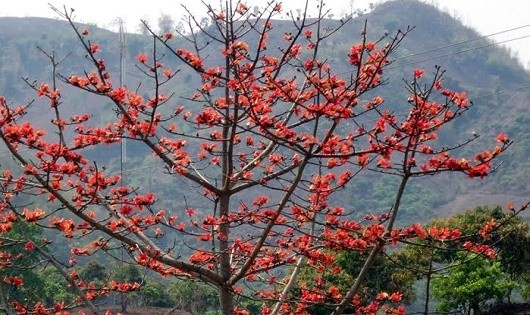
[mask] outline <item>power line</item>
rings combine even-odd
[[[494,36],[501,34],[506,33],[525,28],[530,27],[530,25],[525,25],[517,27],[500,31],[486,35],[481,36],[472,38],[470,39],[455,43],[449,44],[424,51],[417,53],[410,54],[405,56],[399,57],[393,60],[398,60],[421,55],[440,50],[451,47],[453,47],[464,44]]]
[[[388,67],[386,67],[386,70],[389,70],[402,67],[409,65],[426,62],[427,61],[433,60],[450,56],[458,54],[476,50],[485,48],[513,41],[519,40],[530,37],[530,35],[527,35],[523,36],[498,42],[494,42],[489,44],[471,48],[463,50],[445,54],[433,57],[407,63]]]
[[[491,96],[504,94],[509,92],[513,92],[523,90],[529,88],[530,88],[530,84],[526,85],[524,85],[516,88],[500,90],[496,92],[483,94],[479,94],[478,96],[474,96],[473,99],[473,100],[487,97]]]
[[[393,59],[393,62],[399,60],[422,55],[433,52],[445,49],[445,48],[454,47],[471,42],[482,39],[505,33],[512,32],[521,29],[525,28],[530,27],[530,24],[503,30],[486,35],[481,36],[454,43],[441,46],[424,51],[416,53],[411,54]],[[386,67],[385,69],[389,70],[413,64],[420,63],[462,53],[480,49],[489,47],[530,37],[530,35],[523,36],[498,42],[493,42],[489,44],[476,47],[454,52],[441,55],[425,59],[418,61]],[[348,71],[340,72],[336,73],[340,75],[352,72],[349,69]]]

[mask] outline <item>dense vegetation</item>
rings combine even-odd
[[[442,179],[446,184],[440,185],[427,178],[417,182],[407,197],[407,205],[402,214],[404,220],[417,209],[423,209],[420,219],[415,212],[413,220],[427,220],[438,215],[439,210],[452,211],[480,204],[504,204],[510,201],[518,201],[529,193],[525,178],[529,178],[530,152],[530,122],[527,116],[526,100],[529,94],[522,88],[528,84],[528,74],[506,48],[491,45],[487,39],[469,40],[480,37],[478,33],[464,26],[458,21],[430,6],[416,1],[392,1],[378,6],[372,13],[360,16],[348,24],[322,48],[332,61],[342,64],[346,61],[342,58],[347,51],[351,35],[359,32],[364,20],[368,20],[370,32],[375,39],[382,34],[407,25],[416,26],[414,30],[401,45],[395,56],[397,60],[388,70],[388,82],[381,94],[389,104],[398,104],[403,97],[401,77],[417,66],[430,69],[437,64],[446,69],[445,84],[451,88],[467,90],[475,105],[466,116],[453,126],[455,132],[445,133],[440,136],[448,142],[454,140],[456,135],[471,135],[477,133],[484,137],[492,136],[493,130],[505,130],[515,142],[512,148],[502,159],[503,167],[493,174],[494,180],[483,183],[472,183],[464,179],[452,178]],[[29,88],[20,80],[20,76],[39,81],[49,79],[47,59],[36,47],[55,52],[59,58],[71,53],[58,69],[62,73],[69,73],[78,69],[76,65],[82,64],[84,55],[65,21],[33,18],[0,18],[0,41],[5,53],[0,56],[0,90],[4,91],[7,98],[24,99]],[[153,172],[162,172],[162,169],[153,169],[154,165],[149,153],[133,143],[129,143],[127,175],[132,183],[148,183],[149,189],[163,192],[169,185],[160,178],[149,176],[143,170],[149,169]],[[372,177],[361,180],[348,195],[353,196],[360,192],[367,192],[374,197],[355,201],[355,207],[360,212],[377,209],[388,203],[388,191],[392,189],[393,183],[387,179],[376,179]],[[151,42],[148,35],[127,34],[125,69],[125,81],[134,85],[138,77],[134,72],[134,58],[137,52],[147,50]],[[117,34],[96,28],[92,35],[105,49],[102,53],[112,71],[118,72],[119,48]],[[178,81],[173,82],[172,91],[192,91],[193,85],[197,83],[187,69],[183,68]],[[105,163],[111,168],[119,168],[119,148],[109,148]],[[93,109],[91,113],[103,121],[111,119],[113,114],[109,107]],[[80,109],[94,100],[90,96],[72,96],[75,100],[72,110]],[[35,118],[44,126],[50,122],[38,113]],[[464,41],[468,43],[445,48],[441,47]],[[279,45],[272,38],[271,46]],[[179,43],[175,45],[187,46],[186,42]],[[215,53],[213,48],[207,54]],[[346,195],[345,202],[351,202]],[[101,156],[95,151],[93,156]]]

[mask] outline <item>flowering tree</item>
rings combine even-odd
[[[24,118],[31,106],[15,106],[0,97],[0,137],[21,169],[5,169],[2,176],[1,231],[9,231],[18,220],[53,228],[67,238],[77,237],[83,245],[71,248],[70,264],[55,263],[86,305],[96,297],[114,291],[125,292],[137,289],[142,284],[110,282],[102,287],[82,280],[76,272],[76,257],[123,249],[136,264],[170,278],[194,278],[217,288],[222,314],[245,313],[238,303],[239,295],[263,300],[262,313],[302,313],[310,305],[332,300],[336,315],[353,306],[358,312],[373,313],[382,307],[389,312],[404,313],[399,292],[380,295],[379,300],[364,306],[358,294],[367,271],[384,248],[413,237],[459,238],[459,231],[434,234],[417,225],[399,228],[395,225],[403,193],[410,178],[447,172],[460,172],[471,178],[482,178],[490,172],[492,160],[512,143],[504,133],[497,136],[497,146],[468,159],[455,156],[454,152],[475,139],[467,139],[453,146],[437,146],[438,130],[464,113],[470,106],[466,93],[443,88],[443,71],[437,67],[430,79],[424,78],[424,70],[416,69],[405,86],[410,95],[398,112],[385,107],[383,98],[371,92],[383,83],[383,70],[410,28],[375,42],[369,40],[365,26],[358,44],[354,44],[345,58],[349,64],[348,72],[340,76],[320,53],[326,39],[344,25],[324,26],[326,13],[320,3],[318,17],[310,19],[304,14],[292,18],[292,31],[276,31],[273,18],[282,11],[281,4],[272,4],[252,14],[243,2],[227,2],[222,9],[206,8],[213,24],[207,27],[190,17],[190,31],[185,34],[192,48],[174,47],[175,34],[155,35],[152,52],[137,52],[137,66],[145,76],[144,91],[119,84],[100,55],[101,47],[90,39],[89,30],[77,28],[68,9],[60,13],[71,25],[86,53],[89,68],[82,73],[56,74],[57,61],[50,55],[54,70],[52,83],[28,82],[38,97],[48,101],[53,117],[53,130],[44,130]],[[165,168],[165,176],[181,178],[191,190],[201,189],[203,200],[184,205],[175,200],[174,207],[160,208],[157,195],[126,184],[119,176],[86,157],[87,149],[118,145],[124,139],[144,144]],[[357,174],[368,171],[401,177],[391,209],[383,214],[368,214],[357,221],[348,216],[350,206],[333,197],[354,181]],[[320,279],[310,288],[296,278],[301,267],[340,271],[334,264],[334,253],[346,249],[368,253],[356,281],[344,292]],[[93,120],[88,113],[64,114],[68,102],[59,89],[60,83],[80,93],[94,94],[113,104],[117,119],[105,125]],[[193,94],[173,95],[167,87],[180,76],[166,65],[169,57],[197,75],[198,86]],[[15,300],[7,302],[16,312],[45,314],[50,308],[67,315],[68,305],[59,301],[53,307],[41,304],[30,305]],[[467,243],[464,249],[479,254],[492,254],[489,246]],[[31,241],[28,250],[38,250],[55,245],[47,241]],[[192,254],[182,252],[170,242],[175,237],[184,242]],[[34,207],[20,199],[27,194],[39,199],[40,207]],[[281,33],[280,47],[269,47],[269,41]],[[204,53],[212,45],[219,45],[215,57]],[[300,293],[293,302],[291,291],[296,284]],[[4,254],[6,267],[13,264],[12,257]]]

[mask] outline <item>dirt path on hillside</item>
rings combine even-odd
[[[503,194],[496,194],[483,190],[485,191],[473,191],[457,195],[455,199],[447,204],[439,207],[440,216],[447,216],[472,208],[483,205],[491,207],[499,206],[506,208],[509,203],[513,203],[516,207],[521,205],[526,202],[530,201],[530,196],[522,196]],[[530,220],[530,209],[523,212],[522,215],[526,220]]]

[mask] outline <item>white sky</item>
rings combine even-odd
[[[88,23],[95,23],[99,26],[109,28],[116,27],[114,22],[118,16],[125,21],[127,30],[131,32],[136,31],[140,19],[152,20],[151,25],[156,25],[156,20],[162,13],[177,17],[182,14],[182,10],[178,3],[182,2],[199,13],[203,2],[199,0],[151,0],[147,1],[91,0],[87,1],[71,0],[9,0],[1,2],[0,9],[0,16],[16,16],[20,17],[29,16],[56,17],[55,13],[50,9],[48,3],[61,8],[65,5],[76,9],[77,21]],[[516,50],[524,65],[530,65],[530,0],[423,0],[432,3],[437,3],[439,7],[459,17],[464,23],[477,29],[481,34],[486,35],[518,27],[523,27],[518,30],[490,37],[498,42],[515,39],[505,44]],[[346,12],[350,12],[351,4],[355,8],[364,7],[371,2],[376,2],[380,0],[325,0],[325,2],[333,11],[337,17]],[[298,0],[283,0],[284,6],[294,10],[295,8],[303,5],[306,1]],[[247,5],[252,6],[262,4],[266,0],[246,0]],[[205,0],[213,5],[218,4],[220,0]],[[316,0],[310,0],[310,5],[315,5]],[[517,39],[525,36],[529,37]]]

